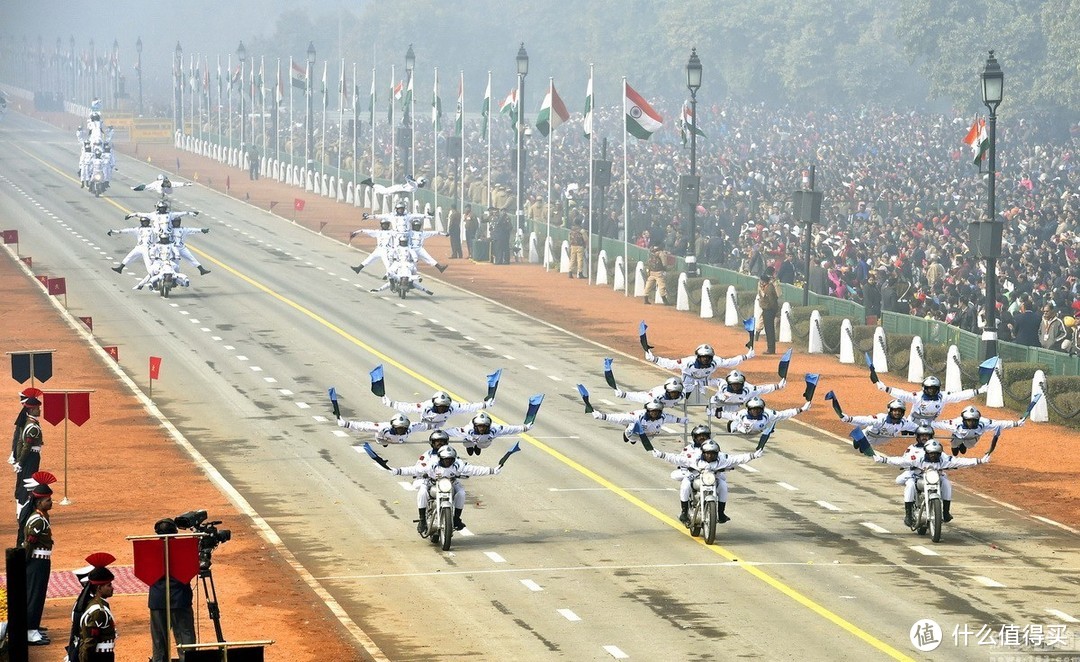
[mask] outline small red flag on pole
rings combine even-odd
[[[32,268],[32,259],[30,256],[26,256],[21,258],[28,268]]]
[[[93,332],[93,321],[91,316],[80,316],[79,318],[88,328],[91,333]]]
[[[149,359],[150,392],[150,397],[152,397],[152,389],[154,379],[159,379],[161,362],[161,357],[150,356]]]
[[[40,275],[36,277],[42,285],[43,286],[47,289],[48,287],[49,277],[44,275]]]
[[[305,200],[298,198],[294,198],[294,211],[303,211],[305,206]]]
[[[114,360],[114,361],[118,362],[118,346],[104,346],[103,348],[106,353],[110,355]]]

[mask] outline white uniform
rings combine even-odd
[[[968,400],[986,392],[988,387],[984,386],[977,389],[970,389],[951,394],[939,393],[935,399],[927,398],[922,390],[918,391],[907,391],[893,387],[889,387],[878,381],[877,388],[890,396],[913,405],[909,416],[920,424],[928,425],[940,415],[944,405]]]
[[[419,414],[421,421],[429,425],[429,429],[442,428],[449,418],[455,415],[476,412],[486,409],[494,405],[494,400],[469,403],[463,403],[451,402],[448,411],[443,413],[435,412],[431,400],[415,403],[393,401],[384,396],[382,400],[383,404],[407,415],[412,414]]]
[[[752,348],[745,354],[726,359],[714,357],[711,363],[704,367],[698,366],[696,354],[679,359],[669,359],[655,356],[650,352],[646,352],[645,359],[665,369],[679,371],[683,379],[684,389],[688,392],[693,388],[697,387],[702,394],[708,386],[717,386],[720,380],[711,378],[715,371],[722,368],[733,368],[742,362],[755,356],[754,350]]]
[[[728,495],[728,487],[726,481],[726,471],[738,465],[747,463],[761,456],[761,451],[736,455],[729,455],[720,451],[716,460],[712,462],[707,462],[698,454],[697,458],[690,459],[685,453],[667,453],[659,451],[655,451],[653,456],[686,470],[686,474],[682,479],[680,490],[680,501],[687,502],[691,498],[692,490],[692,480],[700,473],[706,471],[712,471],[717,479],[717,497],[719,502],[726,503]]]
[[[110,181],[114,170],[116,169],[115,152],[112,151],[111,144],[106,147],[108,148],[103,151],[106,181]]]
[[[399,233],[392,230],[380,230],[360,229],[355,232],[365,234],[375,239],[376,247],[361,264],[361,268],[365,268],[371,264],[377,259],[381,259],[385,270],[389,272],[389,259],[388,255],[393,248],[397,245],[397,237]]]
[[[726,380],[719,380],[718,391],[710,400],[707,410],[708,417],[712,417],[717,409],[729,412],[737,412],[752,398],[771,393],[786,386],[786,379],[782,379],[779,383],[772,384],[755,385],[744,381],[742,392],[735,392],[731,390]]]
[[[376,441],[385,447],[392,443],[402,444],[406,442],[410,434],[414,432],[429,430],[435,427],[423,422],[411,423],[409,429],[403,434],[394,433],[390,422],[375,422],[338,419],[338,427],[367,432],[374,432]]]
[[[120,263],[125,267],[138,257],[142,258],[147,272],[151,272],[151,265],[149,253],[149,249],[157,239],[158,235],[152,227],[136,227],[132,228],[111,229],[109,232],[113,234],[136,234],[136,245],[125,257]]]
[[[728,421],[728,431],[749,436],[759,434],[772,427],[779,421],[792,418],[809,409],[810,402],[802,407],[776,411],[767,407],[765,407],[760,418],[751,418],[747,409],[733,413],[721,411],[717,413],[717,417]]]
[[[981,417],[976,427],[970,429],[964,426],[962,417],[958,417],[945,421],[932,421],[933,428],[950,432],[952,451],[962,453],[976,445],[984,432],[1003,430],[1023,426],[1023,420],[1011,421],[995,421],[985,417]]]
[[[407,234],[409,247],[414,250],[419,259],[423,261],[430,266],[435,266],[439,263],[423,248],[423,243],[428,237],[441,234],[436,231],[420,231],[410,230]]]
[[[171,236],[173,245],[177,248],[181,256],[196,268],[201,268],[202,265],[185,245],[185,237],[190,234],[201,233],[205,232],[203,228],[186,228],[172,227],[169,231]]]
[[[476,448],[480,450],[489,448],[495,438],[505,436],[521,434],[531,429],[532,425],[520,425],[522,426],[492,424],[488,433],[482,434],[476,432],[474,427],[470,426],[450,428],[444,430],[453,438],[461,439],[465,448]]]
[[[189,182],[173,182],[167,179],[159,179],[146,184],[141,184],[131,187],[133,191],[151,191],[160,193],[163,198],[173,193],[173,189],[188,186],[194,185]]]
[[[624,439],[630,440],[636,426],[640,425],[642,432],[647,435],[652,436],[663,433],[662,426],[668,424],[688,424],[689,419],[669,414],[665,412],[657,419],[648,419],[645,408],[627,413],[605,414],[598,412],[593,413],[594,418],[615,423],[625,424]]]
[[[942,501],[952,501],[952,491],[951,484],[947,477],[946,470],[963,468],[975,466],[984,462],[983,458],[957,458],[950,455],[942,454],[938,462],[931,462],[925,459],[925,455],[912,460],[910,456],[891,456],[875,455],[875,461],[905,468],[911,470],[911,476],[907,478],[905,482],[904,499],[906,503],[914,503],[916,496],[916,478],[927,469],[935,469],[939,471]]]
[[[666,408],[670,407],[681,406],[685,401],[684,393],[679,393],[677,398],[671,398],[667,396],[667,392],[663,384],[646,391],[624,391],[616,389],[615,394],[616,397],[644,404],[655,401],[661,403]]]
[[[84,148],[79,157],[79,172],[80,180],[84,186],[90,181],[90,163],[93,157],[92,149],[88,143],[84,143]]]
[[[148,255],[150,263],[150,269],[147,275],[134,288],[139,289],[146,285],[155,286],[166,272],[171,272],[177,284],[187,288],[190,284],[190,279],[180,272],[180,252],[171,244],[159,244],[152,245],[148,249]]]
[[[904,435],[913,435],[920,424],[912,419],[905,416],[898,421],[891,420],[886,412],[870,416],[853,416],[845,415],[840,419],[845,423],[861,426],[866,437],[870,444],[874,445]]]
[[[420,462],[411,467],[394,468],[393,473],[397,475],[417,476],[425,479],[421,488],[417,490],[417,508],[426,509],[429,499],[429,491],[427,487],[433,482],[441,478],[447,478],[454,481],[453,498],[454,508],[460,510],[464,508],[466,499],[466,494],[459,478],[473,476],[482,476],[495,475],[501,471],[501,467],[491,467],[472,465],[459,458],[449,467],[443,467],[439,465],[437,456],[428,456],[428,462],[422,457]]]

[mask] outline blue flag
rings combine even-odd
[[[498,369],[493,373],[487,376],[487,393],[486,400],[494,400],[501,376],[502,369]]]
[[[362,448],[369,457],[383,468],[387,470],[391,470],[386,460],[377,454],[367,441]]]
[[[335,418],[341,418],[339,409],[338,398],[335,387],[329,387],[328,392],[329,398],[332,404],[332,408]]]
[[[879,379],[872,361],[870,354],[868,352],[864,354],[865,360],[870,372],[870,379],[872,383],[878,383]]]
[[[753,317],[743,320],[743,326],[745,331],[749,332],[753,332],[755,329],[755,321]]]
[[[499,461],[498,464],[501,468],[510,456],[520,451],[520,442],[516,442],[514,446],[505,453]]]
[[[825,396],[825,400],[831,400],[833,408],[838,417],[843,418],[844,415],[838,398],[831,389]]]
[[[639,341],[644,352],[649,352],[653,347],[648,342],[646,331],[648,327],[643,319],[639,324]]]
[[[614,377],[612,368],[613,362],[613,358],[604,358],[604,371],[605,379],[610,388],[618,390],[616,381]]]
[[[853,447],[869,457],[873,457],[875,453],[874,452],[862,429],[856,426],[849,435],[853,440]]]
[[[789,348],[781,357],[778,368],[778,374],[781,379],[786,379],[792,355],[792,349]]]
[[[819,375],[817,374],[809,373],[805,375],[806,388],[803,395],[806,401],[811,401],[813,398],[815,390],[819,380]]]
[[[981,362],[978,369],[979,382],[980,386],[988,384],[994,372],[1000,363],[1000,358],[996,356]]]
[[[544,394],[540,394],[530,397],[528,405],[527,413],[524,420],[524,425],[528,426],[534,423],[537,414],[544,398]]]
[[[594,410],[589,400],[589,392],[586,387],[582,384],[577,384],[576,388],[585,405],[585,413],[592,413]]]
[[[385,396],[384,374],[383,365],[379,364],[374,369],[370,371],[371,385],[371,390],[373,394],[380,398]]]
[[[650,440],[641,424],[640,420],[636,420],[633,427],[632,433],[638,437],[641,440],[643,449],[649,452],[653,451],[653,447]],[[630,439],[630,443],[636,443],[635,440]]]

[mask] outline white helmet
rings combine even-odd
[[[645,405],[645,416],[650,420],[657,420],[662,416],[664,407],[662,403],[657,400],[653,400]],[[651,416],[651,414],[655,414],[655,416]]]
[[[732,370],[728,375],[725,380],[729,388],[734,388],[737,384],[740,392],[746,380],[744,374],[737,370]]]
[[[755,409],[759,410],[758,417],[764,414],[763,413],[765,408],[765,403],[763,399],[756,396],[747,401],[746,406],[747,412],[750,413]]]
[[[889,417],[893,418],[892,414],[894,410],[899,410],[900,414],[896,419],[902,418],[906,412],[906,406],[904,402],[898,399],[895,399],[888,403],[887,409]]]
[[[684,391],[684,387],[682,381],[677,378],[673,377],[666,380],[663,385],[664,390],[666,394],[674,393],[680,396]]]
[[[941,443],[936,440],[931,439],[925,443],[924,451],[925,453],[925,459],[930,462],[938,462],[941,458],[943,450]]]
[[[709,344],[700,344],[695,350],[695,354],[698,359],[711,362],[715,355],[714,349]]]
[[[457,451],[451,446],[447,445],[442,447],[438,451],[438,457],[439,465],[445,468],[452,466],[457,461]]]
[[[450,396],[444,391],[437,391],[432,398],[432,405],[434,410],[438,413],[446,413],[449,409],[452,403]]]
[[[964,424],[973,421],[977,424],[981,417],[981,413],[975,406],[967,406],[961,413],[961,417]]]
[[[473,427],[478,434],[487,434],[490,430],[492,423],[491,417],[486,412],[479,412],[472,420]]]
[[[390,420],[391,431],[395,434],[405,434],[411,426],[411,422],[409,420],[404,414],[398,413]]]
[[[924,394],[934,398],[940,393],[941,385],[940,379],[934,376],[929,376],[924,379],[922,383]]]
[[[720,452],[719,446],[714,440],[709,440],[702,444],[701,449],[702,458],[708,462],[712,462],[716,460]],[[707,457],[710,453],[713,457]]]

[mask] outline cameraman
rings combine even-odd
[[[194,628],[193,593],[191,585],[166,576],[161,578],[149,588],[150,629],[153,649],[152,662],[168,662],[172,658],[168,653],[169,646],[166,637],[166,578],[169,582],[169,595],[172,631],[176,644],[196,644]],[[179,529],[172,518],[165,518],[155,523],[155,534],[164,535],[177,534]],[[179,652],[179,658],[182,662],[185,658],[185,652]]]

